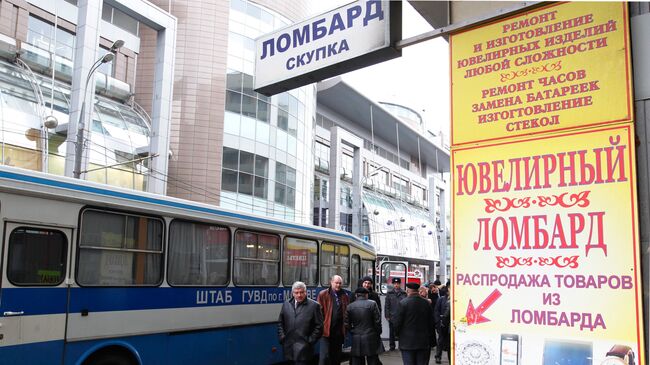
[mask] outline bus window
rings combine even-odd
[[[162,279],[163,254],[162,249],[163,225],[161,220],[142,216],[93,210],[85,210],[82,214],[80,233],[77,280],[80,285],[93,286],[154,286],[159,284]]]
[[[229,228],[193,222],[174,220],[170,226],[168,257],[168,281],[170,285],[211,286],[220,286],[227,285],[230,253],[230,233]]]
[[[353,287],[358,285],[360,283],[358,283],[361,277],[360,274],[360,256],[355,254],[356,255],[352,255],[351,260],[351,267],[350,271],[351,279],[351,284]]]
[[[308,286],[318,286],[318,245],[316,241],[301,239],[290,237],[286,237],[284,241],[283,252],[284,257],[283,264],[283,282],[284,286],[290,286],[296,281],[302,281]]]
[[[13,230],[9,236],[7,278],[13,285],[54,286],[59,284],[64,280],[65,274],[67,239],[65,235],[60,231],[20,227]]]
[[[321,284],[328,287],[332,276],[337,275],[341,276],[343,280],[343,285],[347,287],[349,284],[349,255],[350,251],[347,245],[328,243],[323,243],[321,246]]]
[[[280,245],[278,236],[247,231],[236,231],[234,246],[234,283],[237,285],[277,285],[279,282],[279,251]]]
[[[363,259],[361,263],[361,275],[362,277],[366,276],[370,276],[374,281],[375,274],[374,269],[375,271],[375,265],[374,261],[370,260],[367,260]]]

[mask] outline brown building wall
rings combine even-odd
[[[224,123],[225,93],[225,78],[227,66],[228,23],[230,2],[222,0],[171,0],[171,6],[169,0],[154,0],[153,3],[177,17],[178,21],[170,143],[172,154],[169,164],[167,187],[168,195],[186,199],[218,205],[221,186],[221,175]],[[136,101],[147,110],[151,111],[151,85],[153,81],[153,66],[155,46],[155,33],[151,30],[141,26],[141,51],[138,56],[136,86]],[[301,20],[308,15],[309,2],[305,0],[297,1],[284,0],[278,1],[263,0],[256,3],[294,20]]]

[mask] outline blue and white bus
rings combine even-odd
[[[281,302],[290,297],[290,285],[297,280],[305,281],[312,298],[328,284],[332,274],[341,274],[348,288],[366,273],[374,272],[375,256],[373,248],[352,235],[343,232],[224,210],[203,204],[7,167],[0,167],[1,260],[0,265],[0,364],[135,365],[140,364],[269,364],[283,361],[282,349],[277,340],[276,324]]]

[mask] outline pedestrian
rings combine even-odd
[[[450,338],[447,335],[447,328],[442,328],[442,317],[449,308],[449,302],[448,289],[445,285],[440,288],[440,297],[437,302],[434,309],[434,321],[436,329],[438,333],[438,342],[436,347],[435,360],[437,364],[441,363],[442,350],[448,351]]]
[[[297,365],[306,365],[315,357],[314,347],[316,343],[322,335],[323,321],[320,305],[316,302],[307,298],[306,290],[306,286],[303,282],[297,281],[292,286],[292,298],[284,302],[278,320],[278,335],[281,346],[282,345],[285,359],[291,361]]]
[[[359,282],[359,286],[357,287],[362,287],[368,290],[369,294],[368,299],[373,301],[377,304],[380,314],[382,309],[381,301],[378,294],[374,290],[374,283],[373,279],[369,276],[364,276]],[[350,303],[355,302],[355,295],[350,299]]]
[[[356,300],[347,307],[345,319],[345,327],[351,334],[351,341],[352,343],[350,355],[350,365],[365,365],[367,360],[367,365],[379,365],[379,360],[378,355],[381,351],[380,344],[380,336],[382,329],[380,312],[375,302],[368,299],[369,291],[362,287],[356,289],[355,294]]]
[[[393,288],[388,292],[385,301],[385,306],[384,317],[388,320],[389,324],[389,345],[390,351],[395,350],[395,344],[397,333],[395,328],[394,319],[396,316],[399,302],[406,297],[406,292],[401,289],[401,278],[393,278],[392,281]]]
[[[426,286],[420,286],[418,290],[418,294],[429,303],[430,306],[432,302],[428,297],[428,290]]]
[[[399,347],[401,352],[404,365],[428,365],[431,351],[430,344],[433,328],[433,316],[428,301],[418,294],[419,284],[415,283],[407,283],[407,297],[401,301],[398,306],[396,325],[399,337]]]
[[[341,361],[342,346],[344,341],[346,332],[344,324],[344,318],[349,301],[348,294],[342,289],[343,279],[338,275],[334,275],[331,279],[329,288],[320,292],[317,299],[322,308],[323,318],[323,336],[320,343],[320,358],[319,365],[340,365]]]
[[[450,309],[451,289],[451,285],[448,284],[447,287],[446,305],[443,313],[441,316],[441,331],[444,336],[442,343],[442,349],[447,352],[448,361],[450,362],[451,335],[451,314]]]
[[[437,302],[440,296],[439,293],[440,280],[435,280],[434,282],[429,284],[429,289],[428,298],[430,302],[432,313],[434,313]],[[435,320],[435,314],[434,316],[434,331],[432,332],[431,343],[431,348],[437,346],[437,333],[438,329]]]

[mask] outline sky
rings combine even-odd
[[[449,144],[449,128],[450,124],[449,101],[449,50],[448,43],[441,37],[412,46],[407,47],[402,50],[402,57],[354,71],[343,75],[343,80],[357,90],[372,100],[390,102],[406,106],[418,112],[422,115],[429,130],[437,134],[442,132],[446,144]],[[433,29],[412,7],[407,1],[403,1],[403,22],[402,39],[421,34]],[[319,2],[318,10],[314,14],[325,12],[350,2],[350,0],[332,0]]]

